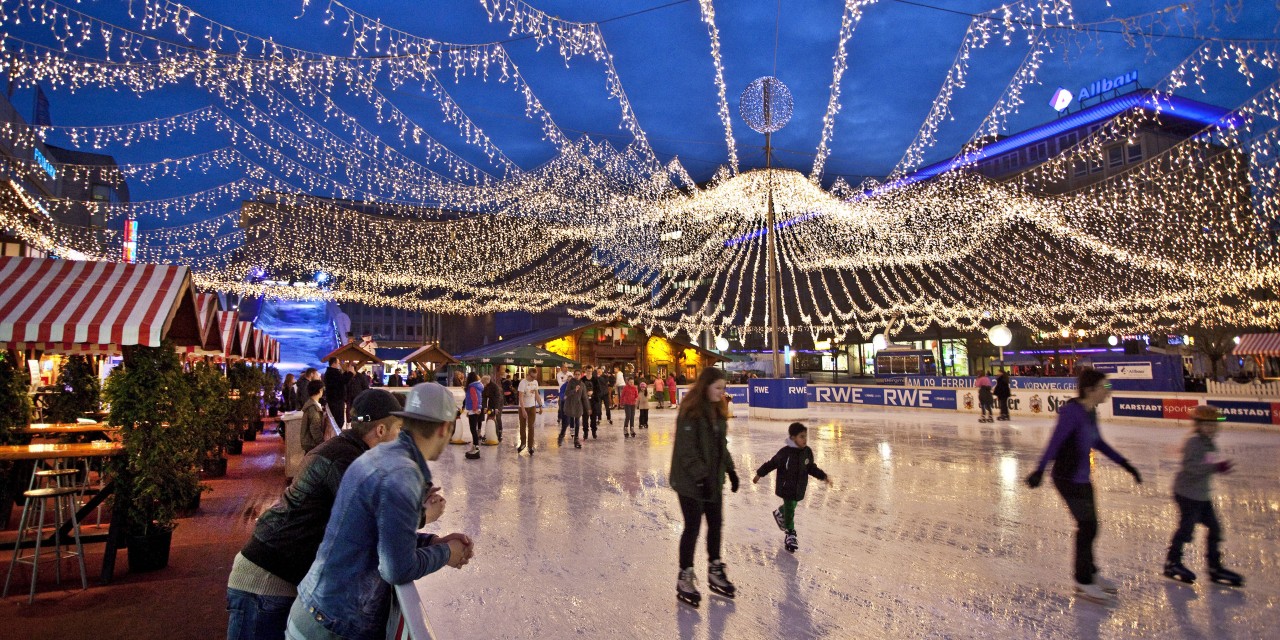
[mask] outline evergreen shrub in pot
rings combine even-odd
[[[273,366],[267,366],[263,372],[263,395],[269,416],[274,417],[278,416],[281,403],[281,394],[282,376],[277,368]],[[261,430],[261,420],[259,420],[259,430]]]
[[[0,350],[0,445],[25,444],[31,439],[18,431],[30,424],[31,406],[30,398],[27,394],[30,384],[30,377],[19,354],[5,350]],[[0,528],[7,528],[15,500],[26,487],[26,480],[30,472],[30,463],[0,462]]]
[[[201,452],[193,430],[191,390],[175,348],[167,341],[158,347],[125,347],[123,362],[107,379],[103,397],[111,404],[109,423],[120,428],[124,451],[122,455],[110,459],[107,467],[116,484],[117,513],[125,517],[130,572],[163,569],[168,563],[169,549],[178,509],[189,503],[200,490],[198,468]]]
[[[231,416],[232,402],[228,397],[230,389],[226,379],[219,369],[203,361],[195,364],[186,375],[192,391],[193,419],[192,436],[198,451],[202,452],[202,466],[206,477],[220,477],[226,474],[226,459],[223,454],[227,440],[232,434],[227,426]]]
[[[227,378],[233,393],[231,420],[235,423],[234,433],[228,433],[227,450],[228,454],[239,455],[242,451],[242,436],[247,435],[252,423],[260,417],[260,401],[261,383],[260,372],[252,366],[243,361],[237,361],[228,366]]]
[[[50,397],[47,415],[50,422],[59,423],[74,423],[79,418],[84,417],[86,412],[98,411],[99,405],[100,385],[98,376],[91,359],[82,355],[69,356],[59,372],[55,386],[59,391]]]

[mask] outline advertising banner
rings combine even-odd
[[[805,380],[794,378],[784,378],[780,379],[758,379],[750,381],[748,385],[748,403],[750,407],[768,409],[802,409],[807,407],[808,393]]]
[[[1227,420],[1233,422],[1242,422],[1258,424],[1280,425],[1280,402],[1235,401],[1219,400],[1214,399],[1207,403],[1213,406],[1218,407]]]
[[[1181,420],[1187,419],[1199,403],[1196,399],[1142,398],[1115,396],[1112,399],[1112,415],[1118,417],[1130,417]]]
[[[810,385],[808,389],[810,402],[821,403],[857,404],[955,410],[957,406],[956,390],[949,389],[889,388],[836,385]]]
[[[1153,365],[1149,362],[1107,362],[1093,361],[1092,366],[1112,379],[1121,380],[1153,380]]]
[[[1010,386],[1012,390],[1041,390],[1074,392],[1076,388],[1076,379],[1069,377],[1010,377]],[[907,376],[905,380],[906,385],[926,387],[975,389],[976,377],[949,377]],[[992,376],[993,383],[996,378]]]

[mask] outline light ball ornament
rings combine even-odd
[[[1114,347],[1119,344],[1119,340],[1117,336],[1112,335],[1108,337],[1107,341],[1110,346]]]
[[[724,336],[720,336],[715,339],[715,345],[718,351],[727,351],[730,345],[728,340]]]
[[[888,345],[888,340],[884,334],[877,334],[873,337],[872,342],[873,350],[878,352],[885,349]]]
[[[1012,340],[1012,332],[1006,325],[1001,324],[993,327],[988,331],[988,339],[992,345],[1002,348],[1008,346]]]
[[[750,128],[760,133],[773,133],[784,127],[793,115],[793,99],[787,87],[775,77],[765,76],[754,81],[742,92],[740,100],[740,115]]]

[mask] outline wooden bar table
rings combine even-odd
[[[118,442],[98,442],[92,443],[12,445],[0,446],[0,461],[45,460],[59,460],[81,458],[108,458],[120,455],[124,452],[123,444]],[[81,536],[82,544],[105,541],[107,544],[104,555],[101,580],[105,585],[113,579],[116,551],[123,540],[124,516],[119,508],[113,512],[107,535]],[[75,517],[77,521],[82,521],[114,491],[114,479],[105,485],[92,499],[80,508]],[[59,528],[59,533],[64,536],[71,535],[72,521],[67,519]],[[0,544],[0,550],[12,550],[15,543]],[[53,533],[48,538],[43,544],[53,544]],[[34,546],[34,539],[22,546]]]
[[[118,431],[118,428],[102,423],[85,424],[81,423],[67,423],[47,424],[37,423],[18,430],[20,433],[41,436],[49,436],[94,433],[106,433]]]

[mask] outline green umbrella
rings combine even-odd
[[[562,363],[577,367],[578,363],[546,350],[530,345],[525,345],[505,350],[486,356],[467,358],[462,362],[473,365],[482,364],[532,366],[558,366]]]

